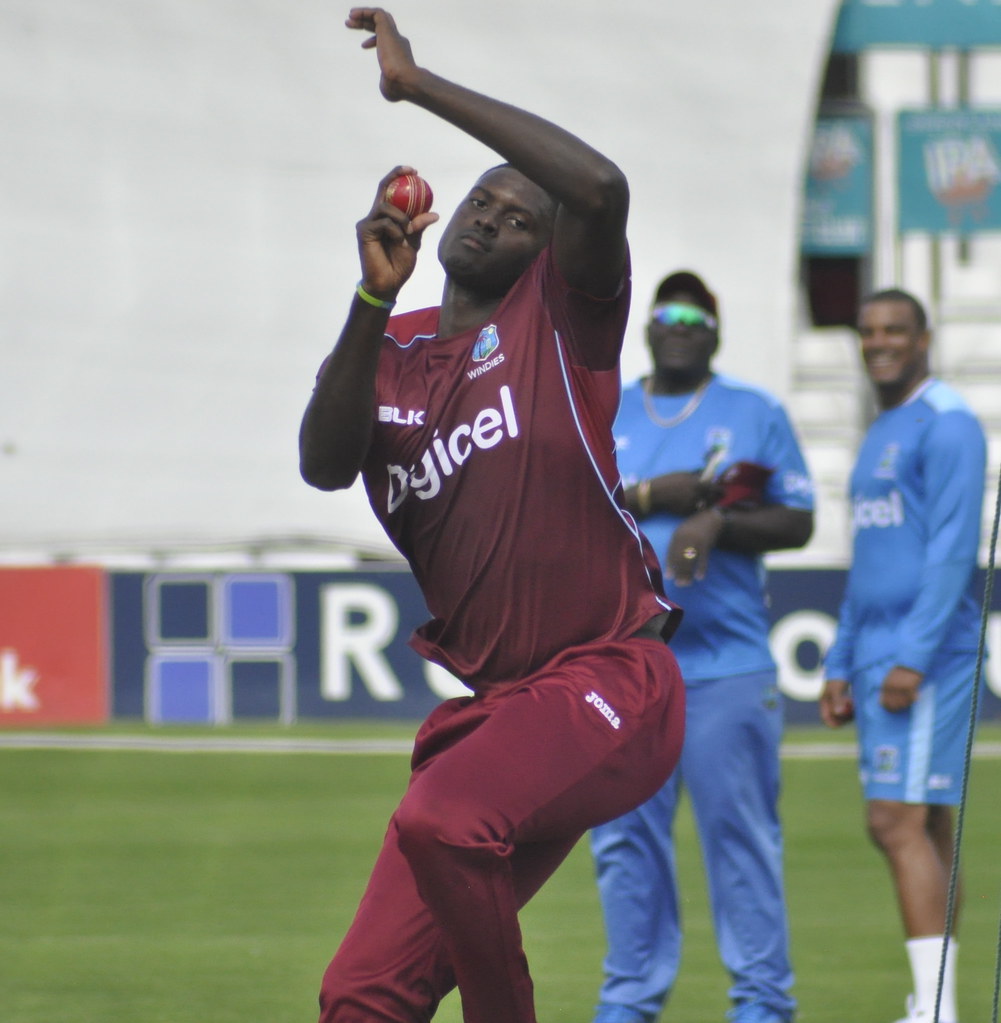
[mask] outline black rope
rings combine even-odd
[[[986,637],[992,600],[996,553],[1001,512],[1001,471],[1000,469],[990,542],[975,671],[960,801],[958,808],[954,842],[954,851],[947,896],[946,921],[939,972],[933,1023],[940,1023],[940,1011],[948,947],[950,943],[958,882],[960,854],[974,738],[979,709],[979,702],[986,646]],[[999,993],[1001,986],[1001,917],[999,917],[999,931],[993,999],[993,1023],[998,1023]]]
[[[993,992],[992,1013],[992,1017],[993,1023],[998,1023],[999,995],[999,988],[1001,988],[1001,914],[999,914],[998,952],[995,969],[995,980]]]

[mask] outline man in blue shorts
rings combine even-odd
[[[855,719],[858,728],[860,769],[870,836],[887,859],[902,919],[913,983],[904,1023],[929,1023],[934,1017],[944,943],[947,951],[938,1020],[957,1023],[955,930],[946,919],[949,880],[954,856],[953,806],[960,801],[979,633],[979,604],[975,589],[987,449],[983,430],[960,395],[929,373],[930,334],[924,307],[908,292],[891,289],[874,293],[861,304],[858,321],[862,359],[875,391],[880,411],[863,441],[850,481],[853,510],[853,556],[835,639],[827,654],[819,714],[833,728]]]
[[[686,736],[679,769],[653,798],[635,810],[591,832],[609,949],[594,1023],[649,1023],[662,1009],[677,975],[681,951],[681,926],[672,831],[681,787],[687,790],[697,822],[720,956],[731,977],[732,1018],[740,1023],[776,1023],[790,1019],[793,1011],[778,802],[782,715],[775,664],[769,650],[762,553],[805,545],[812,532],[813,487],[788,417],[774,397],[759,388],[713,371],[712,362],[719,344],[718,302],[701,278],[686,270],[666,276],[656,291],[646,330],[654,372],[625,389],[614,429],[628,506],[666,567],[667,593],[684,605],[686,616],[671,643],[686,683]]]
[[[323,977],[320,999],[322,1023],[428,1023],[444,994],[458,986],[465,1023],[536,1023],[532,986],[517,915],[588,829],[641,803],[661,786],[678,760],[684,722],[684,687],[666,640],[681,614],[664,595],[657,559],[622,504],[611,428],[621,391],[618,366],[630,298],[626,178],[611,160],[551,122],[443,79],[415,62],[409,42],[382,8],[355,8],[346,22],[377,55],[382,96],[421,108],[494,150],[504,162],[479,176],[442,231],[437,253],[445,274],[441,306],[392,314],[397,297],[414,270],[424,233],[439,217],[430,211],[411,218],[384,199],[397,166],[378,183],[372,207],[355,228],[361,272],[342,332],[318,374],[300,431],[300,470],[311,486],[334,491],[362,478],[374,513],[413,571],[432,617],[411,638],[416,650],[462,679],[474,695],[446,701],[430,713],[416,737],[410,782],[392,818],[358,912]],[[387,111],[387,138],[397,131]]]

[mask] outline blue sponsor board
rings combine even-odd
[[[898,223],[900,232],[957,233],[964,234],[1001,230],[1001,110],[903,110],[898,117]],[[1001,21],[1000,6],[997,16]]]
[[[858,256],[868,254],[872,246],[873,174],[873,131],[871,115],[861,113],[848,115],[822,115],[817,119],[807,168],[801,236],[801,251],[806,255],[836,256]]]
[[[113,714],[117,717],[139,717],[154,723],[220,724],[253,719],[289,722],[301,718],[373,718],[422,719],[443,699],[467,692],[457,679],[415,654],[407,642],[414,629],[428,617],[423,599],[410,572],[390,566],[361,572],[235,573],[113,573],[111,577],[113,636]],[[822,678],[821,656],[832,637],[846,573],[839,570],[789,570],[770,573],[773,651],[778,663],[788,722],[818,723],[816,700]],[[1001,674],[998,670],[982,705],[985,716],[1001,713]],[[1001,645],[1001,594],[991,623],[995,649]]]
[[[932,48],[956,47],[966,49],[1001,44],[1001,0],[842,0],[831,49],[835,52],[855,52],[874,47],[897,46],[918,46]]]
[[[151,722],[223,724],[238,719],[273,719],[289,722],[298,718],[373,717],[423,718],[441,699],[467,692],[448,672],[413,653],[407,642],[414,629],[429,617],[421,595],[409,571],[389,568],[358,573],[116,573],[112,574],[113,652],[113,712],[116,716],[141,717]]]

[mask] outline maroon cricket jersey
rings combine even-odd
[[[626,638],[662,611],[672,609],[670,628],[681,614],[663,595],[657,558],[615,496],[619,482],[611,430],[621,391],[618,363],[629,304],[628,279],[616,298],[598,301],[573,290],[562,280],[547,248],[525,272],[484,326],[445,339],[437,336],[439,309],[431,308],[393,317],[388,325],[377,375],[374,435],[362,472],[371,506],[418,581],[433,618],[415,631],[410,644],[423,656],[441,664],[476,691],[522,679],[570,645]]]

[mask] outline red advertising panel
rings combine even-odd
[[[87,567],[44,568],[0,568],[0,727],[100,723],[108,721],[108,641],[106,575],[102,569]]]

